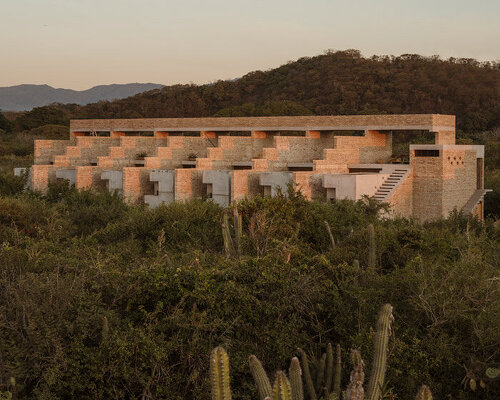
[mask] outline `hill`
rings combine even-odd
[[[496,62],[481,62],[471,59],[444,59],[414,55],[364,57],[355,49],[328,53],[314,57],[305,57],[272,70],[251,72],[237,80],[216,82],[204,85],[180,85],[168,86],[116,101],[104,101],[84,106],[67,105],[34,110],[33,114],[27,113],[19,123],[36,114],[38,119],[46,113],[51,115],[50,123],[68,123],[69,118],[191,117],[233,115],[293,115],[310,113],[319,115],[332,114],[425,113],[456,114],[458,129],[470,132],[488,130],[500,125],[500,64]],[[53,120],[57,113],[59,121]]]
[[[87,90],[79,91],[68,89],[57,89],[47,85],[38,85],[26,84],[8,87],[0,87],[0,110],[17,111],[30,110],[35,107],[44,106],[53,103],[74,103],[82,105],[103,100],[110,100],[119,99],[131,96],[144,91],[160,88],[163,85],[148,83],[133,83],[129,84],[116,84],[95,86]]]

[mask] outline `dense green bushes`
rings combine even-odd
[[[366,355],[371,354],[371,334],[379,306],[390,301],[396,317],[388,371],[389,384],[401,399],[412,398],[422,382],[431,386],[436,398],[474,399],[499,397],[499,382],[485,377],[485,368],[499,364],[500,312],[498,289],[499,233],[490,223],[482,225],[458,215],[422,226],[406,220],[380,221],[366,203],[338,202],[333,203],[307,202],[299,194],[243,201],[238,207],[243,217],[243,249],[240,258],[225,258],[221,230],[221,210],[211,202],[193,201],[153,209],[127,206],[112,194],[80,192],[64,187],[53,187],[47,195],[24,194],[0,199],[0,392],[8,390],[11,376],[15,378],[19,398],[138,398],[142,396],[168,399],[209,398],[208,355],[212,348],[221,343],[230,353],[235,398],[248,399],[257,397],[246,362],[249,354],[257,354],[269,371],[285,368],[298,346],[320,352],[327,342],[341,343],[343,348],[357,347]],[[376,270],[367,270],[368,223],[375,225],[377,257]],[[466,376],[485,383],[487,388],[464,389],[460,382]],[[332,251],[323,221],[329,224],[338,245]]]

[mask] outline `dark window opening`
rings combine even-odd
[[[424,150],[420,149],[422,150],[415,150],[415,157],[439,157],[439,150]]]
[[[349,168],[349,172],[352,173],[374,173],[376,174],[381,172],[382,168]]]

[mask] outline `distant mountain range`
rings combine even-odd
[[[26,84],[8,87],[0,87],[0,110],[9,111],[22,111],[54,103],[75,103],[81,105],[97,102],[103,100],[112,100],[125,98],[146,91],[162,88],[164,85],[149,83],[131,83],[129,84],[119,84],[101,85],[93,87],[87,90],[79,91],[67,89],[54,88],[48,85],[40,85]]]

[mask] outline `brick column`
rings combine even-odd
[[[266,138],[266,132],[262,131],[252,131],[251,133],[251,137],[254,138],[262,139]]]
[[[311,138],[320,138],[320,131],[317,131],[307,130],[305,136]]]
[[[435,144],[455,144],[455,132],[453,131],[441,131],[439,132],[434,132],[435,136]]]

